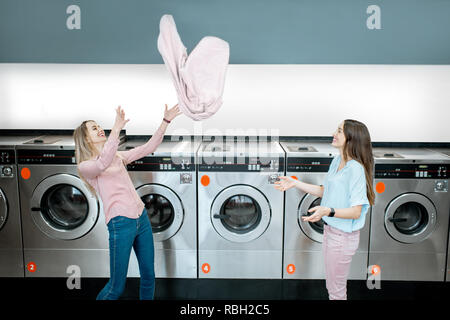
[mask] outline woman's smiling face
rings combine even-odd
[[[344,147],[346,140],[346,138],[344,134],[344,122],[341,122],[336,130],[333,135],[333,139],[332,144],[334,147],[339,148]]]
[[[104,130],[94,121],[90,121],[86,123],[86,126],[88,130],[88,134],[91,141],[94,144],[107,141],[106,140],[106,136]]]

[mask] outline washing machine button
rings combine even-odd
[[[447,192],[448,190],[448,181],[444,180],[437,180],[439,181],[435,181],[435,186],[434,191],[437,192]]]
[[[269,184],[273,184],[277,181],[279,181],[279,175],[275,174],[273,174],[269,176],[268,179]]]
[[[11,177],[13,176],[13,172],[11,167],[8,166],[4,166],[1,171],[1,176],[4,177]]]
[[[191,184],[192,182],[192,175],[189,173],[181,173],[180,176],[180,183],[183,184]]]

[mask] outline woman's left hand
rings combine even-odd
[[[165,105],[164,118],[170,121],[172,121],[174,118],[182,113],[179,108],[177,104],[171,108],[169,110],[167,104]]]
[[[313,222],[317,222],[318,221],[324,216],[328,216],[331,210],[330,209],[330,208],[322,206],[317,206],[308,210],[308,212],[314,212],[312,215],[308,216],[304,216],[302,217],[303,221]]]

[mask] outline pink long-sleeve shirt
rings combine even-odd
[[[117,151],[119,139],[110,135],[102,150],[101,154],[94,159],[81,162],[78,167],[81,174],[91,186],[93,186],[102,201],[106,225],[113,218],[117,216],[123,216],[136,219],[140,216],[144,208],[144,204],[137,193],[125,166],[130,163],[147,155],[155,151],[158,146],[162,141],[164,133],[160,127],[149,140],[144,144],[127,151]],[[118,154],[124,159],[123,161],[117,154]]]

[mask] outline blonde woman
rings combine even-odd
[[[74,136],[78,169],[80,176],[92,192],[96,193],[102,200],[105,218],[109,233],[110,267],[110,280],[97,296],[97,300],[114,300],[119,298],[123,291],[125,286],[129,260],[132,248],[134,249],[138,260],[141,279],[140,284],[140,299],[153,299],[155,283],[154,268],[154,253],[152,229],[144,204],[136,192],[126,169],[126,165],[154,151],[161,142],[168,124],[181,113],[177,105],[169,110],[166,104],[163,120],[158,129],[148,141],[143,145],[127,151],[118,151],[119,134],[129,120],[125,120],[125,114],[120,105],[116,110],[116,116],[114,125],[107,140],[103,130],[95,121],[91,120],[84,121],[74,132]]]

